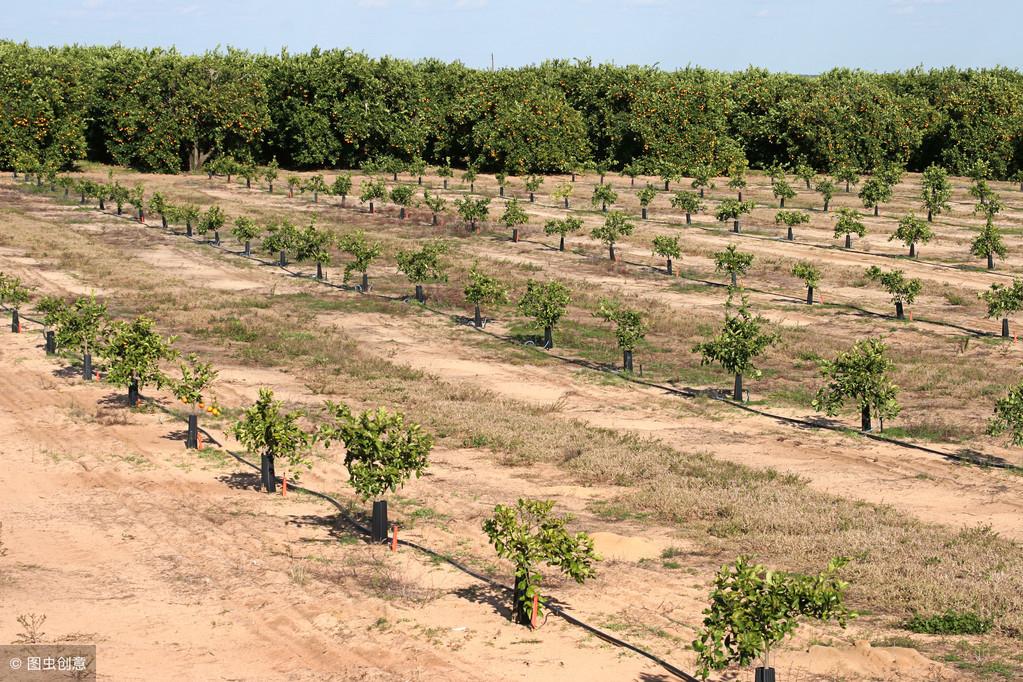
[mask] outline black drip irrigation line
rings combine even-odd
[[[747,412],[770,418],[780,422],[806,428],[825,430],[846,435],[860,435],[872,440],[939,456],[949,460],[1023,473],[1023,468],[993,456],[986,456],[982,453],[961,454],[953,453],[906,441],[868,432],[858,431],[848,427],[781,415],[756,408],[734,400],[715,395],[711,392],[698,392],[649,381],[600,365],[579,359],[560,355],[547,351],[545,355],[567,364],[571,364],[605,374],[616,376],[628,382],[661,390],[673,395],[689,398],[705,397]],[[307,278],[311,281],[337,289],[348,291],[353,289],[301,274],[271,261],[267,261],[251,256],[246,256],[252,260],[278,267],[294,277]],[[500,340],[517,345],[521,345],[517,339],[481,329],[474,330]],[[391,302],[408,301],[410,297],[395,297],[369,292],[360,293]],[[246,257],[244,253],[231,251],[220,245],[207,241],[196,240],[193,236],[190,241],[219,248],[226,253]],[[429,312],[451,319],[458,316],[424,304],[420,306]],[[180,235],[177,231],[159,229],[165,234]],[[134,222],[130,216],[121,216]]]

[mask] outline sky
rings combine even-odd
[[[651,65],[672,69],[690,65],[730,71],[752,66],[801,74],[816,74],[837,66],[887,72],[909,68],[1023,66],[1023,0],[643,0],[274,0],[6,0],[0,18],[0,38],[42,46],[72,44],[120,44],[135,47],[173,47],[188,54],[230,45],[256,52],[304,52],[311,48],[350,48],[376,57],[435,58],[488,69],[492,59],[497,68],[533,64],[554,58]]]

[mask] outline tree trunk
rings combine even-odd
[[[691,214],[688,212],[686,212],[686,223],[687,225],[691,224]]]
[[[740,223],[738,219],[734,219],[736,220],[733,220],[733,232],[736,233],[740,233],[741,229],[740,228]]]
[[[641,207],[641,219],[646,220],[648,216],[647,211],[647,207]]]
[[[1001,335],[1003,338],[1007,338],[1010,336],[1009,331],[1009,322],[1008,318],[1002,318],[1002,324]]]
[[[535,203],[535,196],[534,192],[531,191],[529,194],[529,199],[530,203]]]
[[[988,253],[987,256],[987,269],[989,270],[993,270],[994,266],[993,253]]]
[[[219,230],[214,230],[214,232],[213,245],[218,246],[219,246],[221,242],[219,232]]]
[[[738,201],[742,202],[742,198],[743,194],[741,189],[737,191]]]
[[[12,333],[20,333],[21,329],[19,311],[16,309],[12,310],[11,323],[11,329]]]
[[[733,287],[737,286],[737,275],[734,271],[731,274],[731,286]]]
[[[293,193],[294,189],[293,187],[289,185],[289,198],[293,198]]]
[[[186,221],[186,236],[190,238],[193,236],[193,229],[192,225],[190,221]]]
[[[56,353],[55,332],[51,330],[47,330],[45,333],[45,343],[46,355],[53,355]]]
[[[784,207],[785,198],[783,195],[781,198],[780,196],[780,201],[779,208],[783,209]]]
[[[276,479],[274,467],[274,459],[272,455],[263,454],[261,458],[261,478],[262,488],[267,492],[272,494],[276,492]]]
[[[438,225],[438,217],[437,213],[433,213],[432,215],[432,219],[431,223],[434,227]]]
[[[915,258],[916,256],[915,242],[911,242],[910,244],[909,251],[909,255],[911,258]]]
[[[874,215],[875,217],[879,216],[879,205],[877,205],[875,204],[873,208],[874,208]]]
[[[850,191],[850,185],[849,181],[846,181],[846,186],[845,190],[848,194]]]
[[[87,350],[83,353],[82,376],[83,380],[88,381],[92,381],[93,377],[92,362],[91,355]]]
[[[871,417],[869,405],[863,405],[861,408],[861,430],[864,432],[868,432],[872,431]]]
[[[105,210],[105,202],[103,197],[99,197],[99,207],[100,211]]]
[[[362,275],[362,292],[365,293],[370,290],[370,286],[369,282],[368,273],[364,272]]]
[[[602,202],[602,212],[606,213],[607,211],[607,206],[606,202]]]
[[[139,389],[137,380],[132,380],[128,388],[128,403],[130,407],[137,407],[139,400]]]
[[[565,197],[565,207],[567,210],[568,206],[568,197]]]
[[[809,179],[805,179],[806,189],[809,190],[811,189],[810,182],[810,180]]]
[[[561,235],[559,243],[559,251],[564,252],[565,250],[565,236]]]
[[[669,182],[670,181],[666,180],[664,182],[664,190],[665,192],[669,191]]]
[[[482,321],[481,310],[479,304],[477,303],[474,310],[474,326],[477,328],[482,328]]]
[[[374,202],[370,201],[369,204],[369,213],[372,214],[374,213]]]
[[[702,186],[700,189],[700,198],[704,198],[704,194],[705,190]]]
[[[814,288],[811,286],[807,286],[807,295],[806,299],[807,305],[812,305],[814,300]]]
[[[283,249],[279,251],[279,258],[278,265],[281,267],[286,267],[288,263],[286,250]]]
[[[512,241],[516,243],[519,242],[519,229],[517,228],[513,228],[513,230]]]
[[[198,449],[198,438],[197,415],[191,413],[188,417],[187,422],[186,449]]]
[[[615,255],[614,244],[610,244],[609,247],[609,257],[611,261],[615,261]]]
[[[503,198],[505,195],[505,188],[503,185],[499,186],[499,196]]]
[[[388,517],[387,502],[383,500],[373,501],[371,523],[371,539],[375,542],[381,542],[386,541],[388,533]]]
[[[443,180],[443,189],[446,190],[448,189],[448,180],[449,179],[445,178]]]
[[[928,209],[927,220],[929,222],[933,222],[933,211],[930,209]]]
[[[787,229],[787,240],[792,241],[794,240],[794,234],[793,229],[790,225]]]
[[[755,670],[755,678],[754,682],[776,682],[775,669],[772,667],[757,667]]]
[[[847,233],[846,235],[845,242],[845,247],[846,249],[850,249],[852,245],[851,237],[851,233]]]
[[[313,195],[314,199],[314,203],[318,203],[318,192],[314,190]]]
[[[246,240],[244,243],[243,255],[247,257],[251,256],[251,240]]]
[[[188,158],[189,170],[194,171],[201,169],[204,164],[212,154],[212,149],[207,152],[202,152],[199,150],[198,143],[193,142]]]
[[[633,369],[633,352],[630,350],[623,350],[623,369],[632,373]]]
[[[740,402],[743,400],[743,377],[741,373],[736,373],[735,375],[733,391],[733,400]]]
[[[635,177],[631,177],[630,180],[630,187],[634,187],[635,185]]]
[[[322,264],[318,262],[316,265],[316,279],[321,281],[324,277],[323,276],[323,271]]]
[[[512,607],[514,623],[520,625],[530,625],[530,615],[527,610],[524,595],[519,585],[518,572],[516,570],[516,576],[513,587],[513,603]]]
[[[416,300],[420,303],[425,303],[425,296],[424,292],[423,285],[419,284],[415,284],[415,296]]]
[[[399,219],[403,221],[406,217],[406,209],[403,205],[399,210]]]
[[[251,180],[250,178],[246,178],[246,189],[249,190],[251,189]]]
[[[273,183],[274,182],[270,181],[268,183],[268,193],[273,194],[274,189],[273,188]]]
[[[671,257],[667,258],[667,262],[666,267],[668,276],[669,275],[673,275],[673,263]]]
[[[544,348],[549,349],[553,348],[553,333],[552,327],[548,326],[544,328]]]
[[[895,301],[896,311],[896,318],[901,320],[904,319],[904,306],[902,301]]]
[[[823,208],[823,212],[828,212],[829,208],[829,199],[825,198]]]
[[[167,220],[165,215],[161,214],[161,225],[163,229],[167,229],[168,225]]]

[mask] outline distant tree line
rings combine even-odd
[[[154,171],[195,170],[217,155],[264,164],[274,158],[284,167],[359,167],[369,161],[451,165],[518,174],[580,171],[646,173],[669,179],[700,167],[720,174],[740,167],[805,166],[829,173],[842,166],[867,170],[892,161],[919,172],[935,163],[955,174],[965,174],[979,159],[989,164],[993,178],[1008,178],[1023,168],[1023,74],[1012,69],[910,71],[882,74],[840,69],[813,77],[776,73],[754,68],[731,74],[693,67],[669,72],[649,67],[596,65],[588,61],[550,61],[537,66],[489,71],[433,60],[373,59],[351,50],[313,50],[307,54],[255,54],[231,49],[187,57],[172,50],[86,47],[41,48],[0,41],[0,167],[38,165],[62,169],[83,158]]]

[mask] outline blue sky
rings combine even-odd
[[[880,71],[923,67],[1023,66],[1023,43],[1018,34],[1023,23],[1023,1],[1010,0],[560,0],[89,0],[7,0],[0,19],[0,37],[40,45],[120,43],[131,46],[174,46],[187,54],[228,45],[259,52],[305,51],[313,46],[357,49],[373,56],[432,57],[479,67],[489,66],[492,52],[497,67],[535,63],[551,58],[591,58],[597,62],[656,64],[670,69],[690,64],[725,70],[742,69],[751,64],[779,71],[814,74],[838,65]]]

